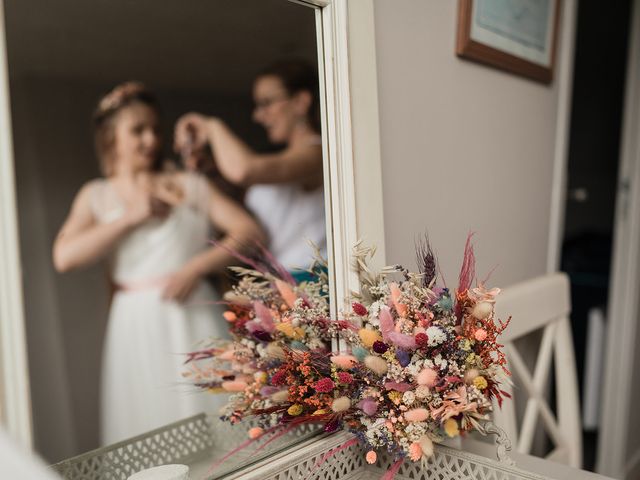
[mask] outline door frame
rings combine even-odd
[[[0,0],[0,422],[19,443],[26,447],[32,447],[32,430],[31,403],[29,386],[21,270],[14,169],[6,41],[4,17],[4,2]]]
[[[598,473],[622,479],[631,473],[640,473],[640,450],[627,456],[627,442],[632,391],[634,348],[637,332],[636,322],[640,314],[640,306],[637,299],[640,289],[640,143],[636,133],[640,128],[640,0],[633,0],[632,5],[632,21],[630,30],[620,157],[620,168],[615,211],[614,234],[607,320],[606,354],[603,377],[602,402],[596,468]],[[547,272],[559,271],[564,227],[565,204],[567,191],[567,177],[573,73],[573,55],[575,46],[577,3],[573,0],[565,0],[563,9],[562,52],[559,62],[559,86],[549,235]]]
[[[637,133],[640,129],[640,0],[633,0],[632,7],[628,54],[620,156],[620,167],[615,212],[612,270],[609,287],[609,304],[607,314],[607,333],[603,379],[602,402],[596,469],[600,473],[618,478],[635,478],[640,472],[640,449],[634,452],[627,452],[627,441],[629,433],[633,427],[629,421],[632,405],[635,342],[638,334],[637,322],[640,312],[638,298],[640,291],[640,140]]]

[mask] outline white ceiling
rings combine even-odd
[[[4,0],[10,75],[14,77],[53,77],[83,79],[114,83],[127,79],[139,79],[156,87],[216,90],[231,93],[248,93],[254,74],[262,67],[276,59],[294,56],[316,61],[314,9],[281,0]]]

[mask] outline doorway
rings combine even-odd
[[[605,348],[606,316],[612,267],[612,251],[616,202],[619,176],[622,123],[625,98],[625,86],[632,0],[623,0],[603,7],[596,2],[578,2],[567,174],[567,192],[560,268],[570,276],[572,299],[572,326],[580,390],[583,427],[583,468],[594,471],[600,426],[602,380]]]

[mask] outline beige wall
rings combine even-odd
[[[546,268],[556,118],[557,82],[547,86],[458,58],[454,53],[457,17],[457,2],[450,0],[375,0],[376,36],[387,262],[414,267],[414,238],[427,229],[449,287],[455,287],[467,232],[474,230],[478,273],[481,278],[496,265],[491,284],[504,286],[545,272]]]

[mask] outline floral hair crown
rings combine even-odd
[[[147,89],[143,83],[135,81],[128,81],[117,86],[102,98],[99,103],[95,113],[95,117],[98,121],[106,117],[108,114],[113,113],[133,98],[141,94],[148,93]]]

